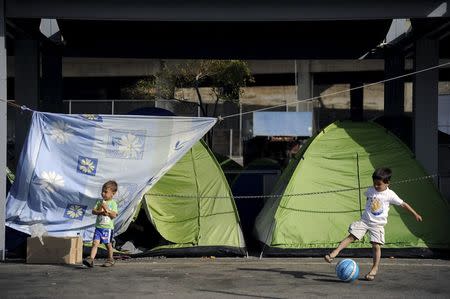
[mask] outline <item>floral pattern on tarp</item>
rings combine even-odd
[[[187,142],[186,141],[182,142],[181,141],[177,141],[174,146],[174,150],[178,151],[179,150],[180,150],[185,146]]]
[[[85,119],[93,121],[102,122],[103,120],[103,119],[100,115],[96,114],[81,114],[81,117],[85,118]]]
[[[108,157],[117,158],[128,159],[141,160],[143,155],[145,143],[145,136],[146,132],[143,130],[109,130],[109,136],[107,154]]]
[[[63,121],[56,121],[50,124],[52,125],[48,128],[47,134],[51,137],[50,138],[55,141],[59,144],[64,144],[68,142],[71,137],[72,137],[74,132],[73,131],[69,126],[68,124]]]
[[[97,168],[98,160],[98,159],[81,156],[78,157],[77,172],[88,175],[95,176]]]
[[[87,206],[83,205],[75,204],[68,204],[64,212],[64,217],[67,218],[75,220],[82,220],[86,212]]]
[[[59,174],[54,171],[43,171],[40,177],[36,177],[36,183],[39,185],[40,189],[45,190],[50,193],[55,193],[56,189],[64,187],[64,178]]]

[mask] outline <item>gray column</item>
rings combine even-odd
[[[15,102],[20,105],[25,105],[31,109],[37,109],[39,96],[40,65],[39,52],[39,41],[28,39],[19,39],[15,41]],[[15,147],[16,157],[18,158],[20,153],[29,128],[31,117],[31,113],[27,112],[16,112],[15,133]]]
[[[7,56],[5,44],[5,32],[4,1],[0,0],[0,175],[0,247],[0,260],[5,260],[5,209],[6,187],[6,178],[5,174],[7,165],[6,166],[7,148],[7,106],[6,102],[7,98],[7,66],[6,62]]]
[[[297,95],[297,100],[303,100],[312,97],[312,76],[310,70],[311,69],[310,64],[310,60],[296,60],[296,74],[297,82],[296,82],[298,90]],[[312,107],[310,102],[306,102],[302,103],[298,103],[295,111],[307,111],[312,110],[307,107]]]
[[[384,114],[388,116],[396,116],[403,115],[404,111],[404,79],[402,78],[391,81],[386,82],[384,85]],[[395,49],[387,49],[385,52],[385,68],[384,66],[385,79],[393,78],[398,76],[403,75],[405,66],[405,59],[402,53]]]
[[[41,93],[41,98],[42,102],[39,110],[50,112],[61,113],[62,111],[62,88],[63,84],[62,75],[62,58],[60,52],[56,49],[50,49],[48,48],[43,50],[42,57],[42,70]]]
[[[415,75],[413,83],[413,104],[414,126],[414,147],[416,158],[424,167],[429,174],[436,174],[438,170],[438,84],[439,76],[438,69],[424,72]],[[416,41],[415,46],[414,66],[416,71],[433,66],[438,65],[439,61],[439,41],[435,39],[423,38]]]

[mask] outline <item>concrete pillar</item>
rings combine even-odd
[[[26,106],[31,109],[37,109],[39,101],[40,62],[39,51],[39,43],[37,40],[27,39],[17,39],[15,42],[15,93],[15,100],[17,104]],[[16,113],[15,132],[15,152],[17,159],[19,156],[29,128],[31,118],[31,114],[25,111]]]
[[[296,72],[297,96],[297,100],[303,100],[312,97],[312,81],[311,68],[311,64],[310,60],[296,60]],[[296,111],[308,111],[313,110],[309,107],[312,107],[311,102],[297,103]]]
[[[404,111],[404,79],[402,78],[391,81],[386,82],[384,85],[384,114],[387,116],[398,116],[403,115]],[[405,63],[405,59],[403,54],[399,50],[390,48],[392,49],[386,49],[385,54],[384,66],[385,79],[396,77],[404,74]]]
[[[63,108],[62,103],[62,90],[63,86],[62,71],[62,60],[61,53],[56,49],[49,48],[45,48],[42,54],[42,71],[41,92],[41,96],[42,104],[40,107],[42,111],[61,113]]]
[[[364,92],[363,88],[357,88],[359,89],[351,90],[350,93],[350,117],[352,121],[363,121],[363,104]],[[361,87],[363,84],[359,82],[353,82],[350,84],[350,88],[352,89],[357,87]]]
[[[5,44],[5,35],[6,31],[5,26],[4,7],[4,1],[0,0],[0,171],[0,237],[0,260],[5,260],[5,218],[6,178],[5,174],[7,165],[6,163],[7,151],[7,102],[6,104],[7,96],[7,56]]]
[[[438,69],[436,69],[420,73],[415,75],[413,83],[413,104],[414,126],[414,132],[413,139],[414,149],[417,160],[421,163],[429,174],[436,174],[438,171],[438,88],[439,74]],[[436,39],[422,38],[416,41],[415,46],[414,67],[416,71],[440,64],[439,63],[439,41]]]

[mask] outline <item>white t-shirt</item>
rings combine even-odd
[[[387,222],[387,220],[389,209],[390,204],[399,205],[403,204],[403,200],[398,197],[396,193],[388,188],[381,192],[376,191],[374,187],[369,187],[365,194],[367,200],[364,212],[361,219],[369,225],[379,225],[384,226]]]

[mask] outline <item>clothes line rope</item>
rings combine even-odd
[[[344,93],[352,92],[351,91],[368,87],[388,82],[407,77],[432,70],[444,67],[450,65],[450,62],[443,63],[423,69],[394,77],[371,83],[331,93],[327,94],[294,101],[282,104],[249,111],[223,116],[218,116],[219,123],[220,122],[227,118],[235,117],[240,115],[244,115],[256,112],[258,112],[286,106],[286,105],[295,104],[316,100],[327,97]],[[9,105],[24,111],[34,111],[26,106],[15,103],[15,101],[9,101],[0,98],[0,101],[5,102]]]
[[[450,62],[447,62],[420,70],[408,73],[394,77],[375,82],[339,91],[331,93],[294,101],[277,105],[240,113],[233,114],[224,116],[219,116],[220,121],[225,119],[238,116],[272,109],[280,107],[284,107],[291,104],[296,104],[311,101],[344,93],[347,93],[355,90],[364,88],[396,80],[406,77],[429,71],[435,69],[441,68],[450,65]]]
[[[5,100],[0,98],[1,103],[2,102],[5,102],[6,104],[11,106],[22,110],[23,111],[33,111],[33,110],[24,105],[20,105],[16,103],[14,102],[16,101],[10,100]]]
[[[291,194],[262,195],[240,196],[233,196],[233,198],[238,199],[261,199],[268,198],[291,197],[302,197],[318,195],[334,193],[346,192],[358,190],[364,190],[372,186],[365,186],[348,188],[322,191]],[[223,199],[231,197],[229,196],[205,196],[191,195],[169,194],[151,193],[147,195],[154,196],[172,198],[190,198],[213,199]],[[432,174],[434,175],[429,175],[415,178],[411,178],[391,183],[391,185],[395,185],[399,184],[415,182],[434,178],[440,176],[437,174]]]

